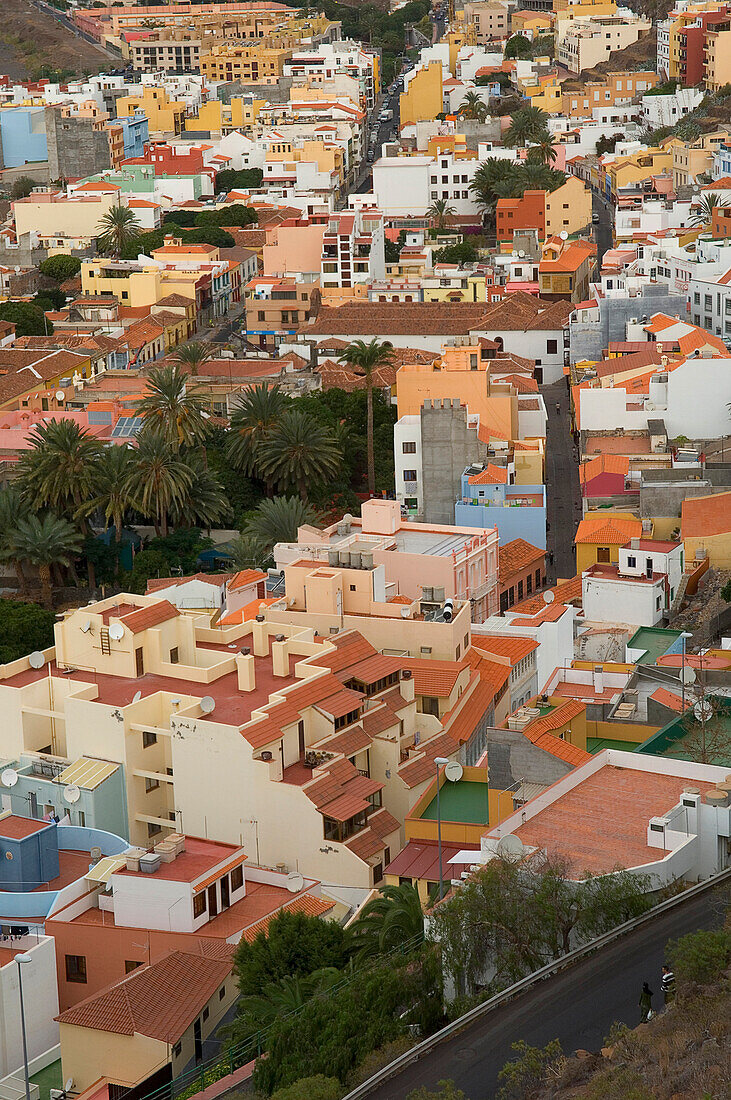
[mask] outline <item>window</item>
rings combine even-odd
[[[404,470],[403,475],[403,480],[406,482],[416,482],[417,478],[417,474],[416,470]]]
[[[169,659],[170,663],[175,664],[179,662],[179,647],[174,647],[170,650]]]
[[[219,1000],[223,1000],[225,996],[226,992],[226,988],[225,985],[220,988],[219,993]]]
[[[125,975],[130,973],[139,967],[143,965],[141,961],[135,960],[125,960]]]
[[[546,348],[547,354],[557,354],[557,340],[547,340],[546,344]]]
[[[416,442],[403,442],[402,449],[404,454],[412,454],[416,453]]]
[[[232,870],[230,878],[231,878],[231,890],[234,892],[242,888],[244,883],[243,872],[243,866],[238,866]]]
[[[207,908],[206,897],[206,891],[203,890],[193,896],[193,911],[194,919],[196,919],[205,913]]]
[[[87,984],[87,977],[86,956],[80,955],[70,955],[66,954],[65,958],[66,980],[71,983],[83,984]]]
[[[526,592],[529,596],[532,592],[532,576],[529,574],[526,579]]]
[[[209,1017],[209,1008],[207,1007],[203,1009],[202,1018],[203,1022],[205,1022]]]
[[[636,568],[636,557],[628,555],[627,562],[629,568]]]
[[[148,839],[158,834],[162,831],[161,825],[156,822],[148,822],[147,827],[148,835]]]
[[[157,743],[157,738],[156,734],[150,731],[143,731],[143,748],[149,747]]]
[[[178,1058],[180,1056],[182,1049],[182,1045],[180,1041],[173,1045],[172,1050],[172,1054],[174,1058]]]
[[[373,882],[374,886],[380,882],[383,878],[383,863],[379,861],[373,868]]]
[[[597,547],[597,563],[610,563],[610,547]]]
[[[524,589],[523,581],[519,581],[517,587],[517,597],[519,601],[523,598],[523,587]]]
[[[258,321],[262,322],[265,321],[265,311],[258,311]]]
[[[353,592],[357,591],[356,590],[356,585],[352,584],[349,585],[349,590]]]
[[[148,793],[159,788],[160,785],[158,780],[154,778],[145,777],[145,789],[146,793]]]

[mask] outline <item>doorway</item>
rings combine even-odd
[[[209,919],[211,919],[217,915],[218,911],[218,904],[216,884],[215,883],[208,887],[208,899]]]
[[[202,1033],[200,1019],[199,1017],[194,1023],[194,1057],[197,1065],[202,1059],[203,1048],[202,1039]]]
[[[142,677],[144,674],[144,651],[143,647],[135,649],[136,673],[136,677]]]
[[[221,883],[221,909],[225,911],[230,905],[229,875],[225,875],[220,881]]]

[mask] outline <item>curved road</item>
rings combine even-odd
[[[433,1087],[440,1079],[453,1079],[469,1100],[490,1100],[496,1092],[499,1071],[512,1056],[512,1044],[522,1038],[534,1046],[541,1046],[558,1037],[566,1054],[581,1048],[598,1051],[615,1020],[634,1026],[639,1022],[638,998],[643,981],[647,979],[655,994],[653,1006],[656,1010],[661,1004],[659,993],[661,969],[666,941],[692,931],[722,923],[718,890],[710,890],[665,913],[588,958],[485,1016],[368,1095],[376,1100],[403,1100],[411,1090],[424,1086]]]

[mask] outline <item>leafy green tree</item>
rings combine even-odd
[[[44,315],[44,311],[37,301],[23,302],[6,301],[0,303],[0,320],[10,321],[15,325],[16,337],[52,335],[54,330],[53,325]]]
[[[40,273],[60,283],[75,276],[79,273],[81,266],[81,261],[77,256],[59,254],[48,258],[42,261],[39,265],[39,269]]]
[[[432,257],[434,263],[463,264],[476,262],[478,258],[478,253],[476,247],[465,240],[455,245],[448,245],[433,252]]]
[[[445,228],[447,221],[453,217],[456,212],[454,207],[448,204],[447,199],[436,199],[431,204],[427,211],[427,217],[431,219],[436,229],[441,230]]]
[[[0,664],[12,662],[36,650],[42,650],[54,645],[54,630],[55,616],[52,610],[41,608],[38,604],[5,599],[0,599]]]
[[[293,408],[284,413],[276,427],[271,431],[258,450],[257,461],[263,475],[277,484],[286,491],[296,487],[303,501],[307,502],[309,485],[337,474],[342,457],[342,453],[333,434],[303,411]]]
[[[136,592],[145,592],[148,578],[171,576],[174,572],[186,575],[200,570],[199,556],[202,551],[212,548],[211,539],[204,538],[199,528],[180,528],[163,537],[155,537],[149,540],[142,549],[135,554],[132,570],[123,575],[122,584],[124,589]]]
[[[727,602],[731,602],[731,579],[720,589],[720,594],[723,599]]]
[[[147,388],[145,395],[136,405],[136,413],[144,418],[142,434],[157,433],[169,448],[176,453],[182,449],[200,445],[206,437],[207,427],[199,388],[189,384],[189,373],[178,362],[150,368],[146,378]]]
[[[171,447],[158,432],[142,432],[139,437],[134,461],[125,484],[125,490],[136,502],[143,515],[152,519],[157,534],[165,537],[168,533],[170,516],[174,509],[182,506],[192,488],[193,470]]]
[[[423,941],[424,927],[424,916],[418,892],[411,883],[407,882],[397,886],[387,885],[381,888],[379,895],[368,901],[361,911],[358,919],[351,929],[354,948],[360,958],[380,954],[415,940]]]
[[[14,485],[4,485],[0,490],[0,560],[11,563],[16,573],[20,594],[27,595],[27,581],[23,568],[22,559],[18,554],[14,538],[18,519],[29,514],[30,510],[28,503]]]
[[[180,500],[174,501],[171,508],[171,519],[175,526],[201,526],[209,529],[226,521],[232,516],[232,510],[219,481],[204,463],[202,456],[192,452],[182,457],[191,474],[191,484]]]
[[[282,909],[250,943],[243,938],[237,946],[234,958],[234,972],[241,997],[258,996],[265,985],[289,977],[309,975],[324,968],[342,969],[348,960],[348,947],[346,933],[338,923]]]
[[[549,1073],[565,1061],[559,1040],[552,1040],[542,1048],[532,1047],[522,1039],[511,1046],[517,1057],[507,1063],[499,1073],[499,1080],[504,1082],[498,1093],[498,1100],[522,1100],[545,1082]]]
[[[527,154],[527,162],[550,166],[557,160],[557,150],[552,137],[548,131],[538,135],[537,139],[529,148]]]
[[[373,401],[374,377],[377,369],[389,365],[393,358],[393,347],[389,341],[380,341],[374,337],[369,343],[361,339],[352,341],[337,360],[347,364],[354,373],[362,377],[365,382],[367,408],[368,485],[369,494],[373,496],[375,492],[374,421]]]
[[[270,550],[278,542],[296,542],[298,527],[316,522],[317,514],[314,509],[299,497],[279,496],[262,500],[248,521],[243,535],[264,550]]]
[[[486,104],[480,95],[474,91],[468,91],[465,98],[459,106],[458,110],[458,114],[465,118],[481,122],[485,121],[488,115],[488,109]]]
[[[163,246],[165,237],[169,235],[180,236],[186,244],[209,244],[221,248],[229,248],[234,247],[235,243],[234,237],[216,224],[208,224],[189,229],[185,229],[174,223],[166,223],[163,228],[138,235],[122,249],[120,259],[136,259],[139,253],[150,255],[152,251]]]
[[[113,525],[115,529],[115,559],[114,574],[118,576],[119,566],[119,551],[125,514],[135,503],[129,494],[127,485],[134,461],[134,451],[126,445],[105,447],[96,463],[94,493],[86,498],[77,510],[77,516],[90,516],[97,512],[102,512],[107,526]]]
[[[260,475],[260,449],[272,432],[279,424],[284,414],[290,406],[290,400],[278,386],[271,386],[264,383],[249,387],[240,398],[232,412],[226,446],[227,457],[233,467],[248,475]],[[272,483],[267,481],[267,493],[271,495]]]
[[[100,252],[118,258],[141,238],[141,226],[133,210],[120,204],[111,207],[109,211],[101,218],[97,226],[97,247]]]
[[[17,200],[27,197],[38,183],[27,175],[21,175],[14,180],[11,189],[11,196],[13,200]]]
[[[210,344],[193,341],[179,346],[169,357],[172,361],[184,368],[193,376],[197,376],[201,367],[217,356],[217,349]]]
[[[277,981],[265,983],[259,994],[241,998],[237,1006],[237,1013],[239,1017],[238,1030],[247,1035],[267,1027],[278,1017],[298,1012],[311,997],[332,989],[342,978],[341,971],[334,967],[326,967],[307,975],[300,974],[283,977]]]
[[[67,567],[81,548],[81,537],[77,529],[67,520],[50,512],[46,512],[42,518],[34,514],[18,520],[14,537],[16,551],[21,558],[37,568],[42,590],[43,605],[50,610],[53,606],[52,583],[52,568],[59,565]]]
[[[105,447],[85,429],[72,421],[51,419],[36,425],[29,437],[29,446],[17,466],[17,482],[27,500],[35,507],[49,506],[68,516],[78,514],[85,502],[95,492],[98,464]]]
[[[301,1078],[288,1087],[278,1090],[272,1094],[271,1100],[339,1100],[342,1094],[342,1087],[336,1078],[329,1078],[321,1074],[312,1077]]]
[[[720,978],[731,962],[731,930],[723,928],[711,930],[701,930],[687,934],[667,944],[666,952],[671,966],[679,983],[684,984],[689,983],[708,984]]]
[[[225,169],[216,174],[216,187],[219,192],[234,190],[248,191],[257,189],[262,185],[263,173],[260,168],[239,170]]]
[[[506,185],[512,190],[515,171],[515,165],[501,158],[489,157],[478,166],[475,172],[469,188],[476,202],[483,210],[488,219],[494,220],[496,206],[501,193],[501,186]]]
[[[258,223],[258,214],[255,208],[239,203],[226,205],[216,210],[199,211],[196,215],[195,226],[202,227],[209,225],[224,227],[240,227],[244,228],[250,225]]]
[[[531,41],[524,35],[519,33],[511,36],[505,46],[504,55],[505,59],[521,58],[526,59],[531,58],[532,54],[532,48]]]
[[[45,312],[56,311],[63,309],[66,303],[66,294],[57,287],[49,287],[36,293],[32,300],[39,308]]]

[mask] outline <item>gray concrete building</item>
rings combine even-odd
[[[473,462],[488,462],[488,445],[479,439],[477,429],[468,426],[467,417],[468,409],[456,399],[435,399],[424,402],[420,411],[422,456],[423,518],[425,523],[454,524],[454,505],[460,491],[461,477],[466,467]]]
[[[60,106],[52,106],[45,109],[45,118],[48,153],[48,173],[51,180],[85,177],[112,167],[108,130],[98,120],[82,117],[64,117]]]
[[[603,297],[598,300],[599,310],[599,321],[579,322],[573,314],[570,325],[570,361],[572,365],[581,360],[600,361],[603,357],[603,351],[608,348],[610,342],[626,340],[627,322],[634,320],[638,321],[644,318],[648,321],[653,314],[660,312],[673,316],[686,317],[686,295],[682,293],[671,294],[665,285],[649,284],[643,287],[641,295],[618,297]]]

